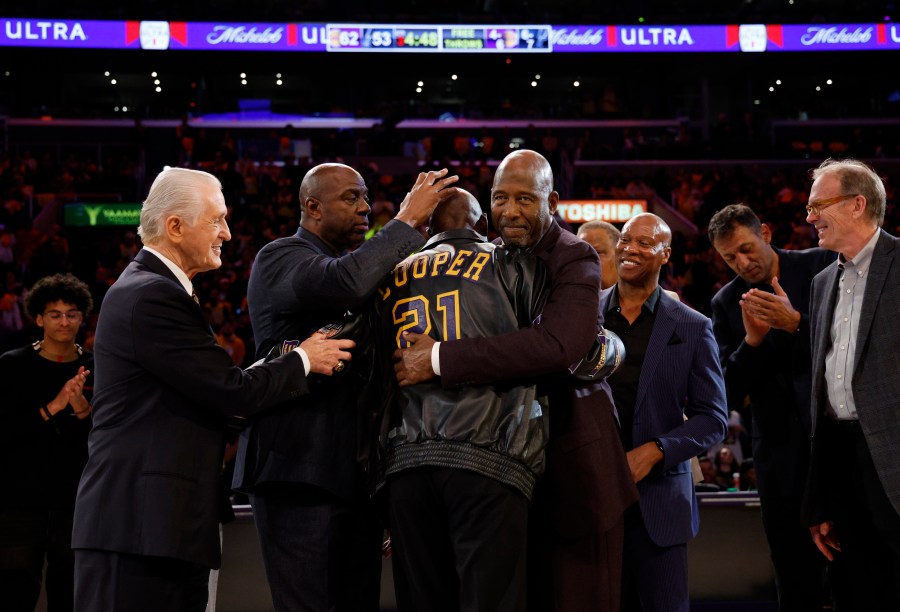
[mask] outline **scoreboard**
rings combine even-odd
[[[421,25],[327,24],[326,47],[329,52],[363,51],[368,52],[438,51],[455,52],[552,52],[551,34],[552,28],[548,25],[510,26],[484,26],[450,25],[425,26]]]

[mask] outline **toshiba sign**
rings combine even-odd
[[[563,219],[571,223],[583,223],[589,221],[598,220],[610,222],[624,222],[636,215],[647,212],[647,200],[561,200],[558,204],[558,212]]]

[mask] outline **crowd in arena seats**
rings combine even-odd
[[[141,247],[133,229],[70,228],[63,225],[63,204],[80,193],[119,194],[121,201],[142,200],[134,154],[98,164],[92,156],[69,155],[60,161],[47,152],[37,157],[27,152],[0,154],[0,281],[0,350],[7,350],[30,339],[34,329],[21,308],[24,293],[39,277],[56,272],[71,271],[89,284],[99,305],[106,290]],[[773,244],[796,250],[815,245],[815,234],[805,220],[811,162],[807,165],[670,163],[654,167],[574,167],[568,196],[586,198],[647,198],[657,194],[698,228],[697,235],[675,234],[672,259],[663,273],[663,286],[678,292],[683,300],[706,315],[714,293],[732,276],[705,236],[705,224],[717,210],[729,203],[747,202],[773,230]],[[301,179],[312,164],[330,160],[349,160],[351,156],[323,155],[317,145],[311,157],[294,158],[291,146],[279,147],[279,154],[256,160],[247,151],[239,155],[234,133],[225,130],[218,144],[207,141],[199,151],[193,144],[187,148],[201,156],[186,156],[183,137],[197,138],[194,131],[180,134],[171,153],[181,165],[203,169],[220,177],[228,206],[232,240],[225,245],[224,267],[201,277],[197,289],[215,331],[227,325],[245,344],[243,363],[252,361],[254,346],[247,313],[246,288],[252,263],[259,248],[273,239],[294,233],[299,223],[298,190]],[[382,170],[376,162],[355,163],[368,184],[373,210],[370,221],[373,233],[391,218],[421,168],[449,165],[462,177],[458,185],[472,192],[487,210],[493,168],[486,156],[474,154],[465,159],[455,159],[452,151],[441,150],[418,165],[409,160],[402,172]],[[566,155],[576,156],[572,141],[560,143],[546,133],[521,144],[543,152],[554,164],[557,177]],[[894,234],[900,227],[893,181],[888,180],[888,209],[885,227]],[[505,140],[492,158],[500,157],[511,144]],[[91,344],[90,321],[85,328],[85,343]]]
[[[35,331],[22,307],[24,293],[39,277],[68,270],[88,282],[99,305],[107,289],[141,247],[134,229],[69,228],[63,225],[63,204],[77,194],[118,194],[122,201],[140,201],[139,170],[131,158],[99,164],[91,157],[71,154],[58,161],[49,153],[36,157],[27,150],[20,154],[0,154],[0,270],[0,352],[28,342]],[[773,244],[796,250],[815,245],[815,234],[804,219],[809,183],[806,165],[683,164],[656,167],[576,168],[568,196],[586,198],[650,198],[657,194],[698,228],[697,235],[675,233],[671,260],[663,273],[662,283],[694,308],[708,315],[711,297],[732,275],[704,236],[709,218],[726,203],[745,202],[773,229]],[[255,349],[247,311],[247,281],[257,249],[275,238],[292,234],[299,224],[298,189],[305,172],[315,162],[346,158],[338,156],[295,158],[291,146],[279,147],[279,153],[255,160],[247,151],[239,156],[233,133],[224,131],[218,144],[207,141],[201,149],[183,144],[184,137],[196,138],[196,133],[180,133],[172,153],[182,165],[208,170],[222,180],[233,239],[225,245],[222,268],[199,278],[197,290],[213,328],[223,336],[223,343],[234,344],[231,334],[244,343],[242,363],[251,363]],[[376,162],[360,163],[358,168],[369,186],[373,210],[370,220],[373,232],[390,220],[420,168],[449,165],[461,176],[460,186],[472,192],[487,209],[493,170],[482,150],[460,160],[461,151],[439,151],[440,157],[427,156],[419,166],[411,162],[403,172],[381,170]],[[518,144],[546,153],[559,177],[560,150],[575,152],[570,141],[560,144],[546,133]],[[900,225],[893,182],[888,180],[888,209],[885,227],[896,234]],[[93,326],[87,321],[83,340],[90,347]],[[505,140],[496,154],[501,157],[511,144]],[[186,155],[186,149],[199,155]]]

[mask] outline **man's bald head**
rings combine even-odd
[[[487,225],[486,216],[474,195],[462,189],[458,189],[442,200],[433,211],[429,224],[429,235],[433,236],[443,232],[459,229],[472,229],[482,235],[486,235]]]
[[[559,195],[553,188],[553,177],[551,165],[541,154],[530,150],[517,150],[506,156],[495,172],[491,195],[491,208],[494,224],[507,247],[530,248],[537,244],[552,226],[552,215],[556,212]]]
[[[550,163],[543,155],[532,150],[521,149],[508,154],[498,166],[494,176],[494,186],[503,181],[506,175],[526,175],[530,182],[541,195],[547,198],[553,190],[553,175]]]
[[[616,246],[616,261],[620,287],[623,285],[651,290],[657,286],[661,267],[668,262],[671,251],[671,229],[660,217],[650,213],[643,213],[633,217],[623,226],[620,238]]]
[[[623,227],[623,232],[631,226],[637,224],[643,227],[650,228],[656,238],[657,237],[660,243],[664,247],[671,247],[672,233],[667,223],[660,217],[652,213],[641,213],[629,219]]]
[[[368,203],[368,191],[363,178],[356,170],[343,164],[335,163],[324,163],[314,167],[307,172],[301,183],[299,194],[301,213],[300,226],[318,236],[338,254],[362,243],[368,230],[368,215],[371,210]]]
[[[335,184],[343,182],[348,179],[355,180],[357,176],[362,184],[362,178],[356,170],[344,164],[338,163],[323,163],[313,167],[307,172],[302,180],[299,191],[300,207],[305,211],[306,200],[310,197],[321,199],[323,192],[328,192]]]

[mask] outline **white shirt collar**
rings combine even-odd
[[[867,272],[868,267],[871,262],[875,247],[877,242],[880,237],[880,231],[877,227],[872,236],[852,260],[847,260],[843,255],[839,253],[838,258],[838,263],[842,268],[845,264],[852,263],[855,267],[858,273],[863,274]]]
[[[173,273],[189,295],[193,295],[193,286],[190,280],[185,273],[180,267],[158,251],[150,247],[145,245],[143,249],[158,257]]]

